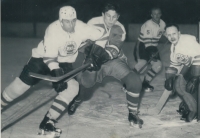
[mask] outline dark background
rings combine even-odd
[[[63,5],[70,5],[74,6],[77,12],[78,19],[83,20],[81,21],[87,22],[90,18],[101,15],[102,6],[109,0],[1,0],[1,15],[2,21],[18,22],[51,22],[58,19],[58,14],[59,8]],[[150,8],[157,5],[161,7],[163,16],[162,15],[163,20],[167,23],[172,22],[182,24],[196,24],[200,19],[200,0],[113,0],[119,3],[121,7],[121,12],[122,10],[121,16],[119,20],[124,24],[135,23],[142,23],[146,21],[146,20],[150,18]]]

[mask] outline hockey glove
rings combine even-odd
[[[172,67],[170,67],[166,68],[166,70],[165,75],[166,79],[164,87],[165,85],[165,89],[169,90],[167,91],[172,91],[173,89],[173,85],[176,74],[178,71],[176,68]]]
[[[85,63],[91,63],[91,67],[87,69],[90,71],[97,71],[102,67],[100,66],[106,62],[111,59],[109,55],[105,50],[105,49],[100,46],[99,46],[95,44],[91,46],[90,46],[85,49],[85,54],[86,56]]]
[[[63,81],[59,81],[61,82],[54,82],[52,83],[53,87],[55,90],[55,91],[59,93],[60,92],[61,92],[67,88],[67,83]],[[56,69],[52,70],[50,74],[52,75],[50,76],[57,77],[64,75],[64,72],[62,68],[58,68],[60,69]]]

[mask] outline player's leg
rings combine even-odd
[[[128,118],[128,119],[132,126],[134,124],[139,124],[139,127],[142,127],[143,121],[143,120],[139,118],[138,114],[139,98],[142,87],[142,83],[139,76],[137,76],[139,75],[133,72],[131,72],[129,73],[124,77],[121,80],[121,81],[124,85],[125,83],[126,89],[124,87],[124,91],[126,92],[127,105],[129,113]]]
[[[40,58],[31,58],[27,64],[28,65],[25,65],[19,77],[16,77],[14,81],[9,84],[2,93],[1,96],[1,107],[3,108],[9,104],[11,102],[23,94],[33,85],[34,85],[39,82],[39,79],[33,78],[28,75],[30,71],[31,72],[38,73],[46,75],[45,74],[49,73],[48,72],[48,67],[44,64],[42,59]]]
[[[44,132],[48,132],[52,135],[60,135],[62,131],[61,130],[61,129],[55,127],[56,120],[58,119],[65,109],[67,109],[67,108],[69,104],[74,98],[78,93],[79,89],[79,83],[74,79],[69,80],[71,81],[66,82],[68,87],[61,92],[58,93],[58,94],[47,113],[40,124],[39,128],[42,130],[42,134],[46,133]],[[72,64],[70,63],[60,63],[59,65],[63,70],[65,74],[72,70]]]
[[[79,107],[83,100],[83,98],[85,93],[82,89],[83,87],[81,84],[79,87],[79,92],[77,96],[71,101],[68,107],[68,113],[69,115],[73,115],[78,107]]]
[[[137,62],[133,69],[135,71],[139,73],[137,74],[140,74],[144,72],[147,68],[146,66],[142,71],[141,69],[147,62],[146,58],[147,60],[146,50],[145,52],[145,47],[144,43],[143,43],[139,41],[138,41],[135,50],[134,48],[134,53],[135,61]]]
[[[45,132],[49,132],[52,135],[60,135],[62,131],[58,128],[56,128],[55,124],[57,121],[57,120],[63,112],[67,108],[69,104],[74,98],[78,93],[79,89],[79,85],[77,81],[75,79],[71,79],[71,80],[67,82],[68,86],[68,88],[57,94],[59,95],[54,99],[54,101],[51,106],[47,113],[40,124],[40,126],[39,127],[42,132],[42,134],[45,134]]]
[[[196,117],[197,113],[197,112],[200,107],[198,107],[197,103],[199,102],[198,99],[198,88],[199,82],[200,70],[200,66],[198,65],[193,65],[192,67],[191,65],[190,75],[189,79],[187,83],[187,85],[183,78],[181,75],[178,79],[177,77],[177,84],[182,84],[179,90],[177,87],[179,86],[176,87],[177,92],[179,95],[183,100],[180,105],[179,108],[178,112],[182,115],[181,119],[189,122],[193,120]]]
[[[134,123],[139,125],[139,127],[142,127],[143,121],[143,120],[139,118],[138,113],[139,97],[142,87],[141,79],[140,78],[138,74],[132,71],[129,67],[127,63],[127,58],[124,56],[117,59],[113,60],[104,66],[101,66],[105,68],[104,69],[102,73],[106,76],[111,76],[119,80],[125,85],[126,89],[123,88],[126,93],[127,102],[128,112],[129,110],[128,119],[133,126]]]
[[[150,83],[156,76],[161,70],[162,68],[162,64],[160,60],[160,56],[159,56],[157,47],[153,46],[150,46],[145,49],[147,54],[147,61],[149,60],[153,60],[149,63],[151,63],[151,67],[148,71],[144,78],[143,84],[143,88],[146,92],[150,92],[154,90],[154,87],[150,85]]]
[[[162,68],[162,64],[160,60],[156,60],[158,61],[152,61],[151,64],[152,65],[151,70],[150,68],[145,76],[143,83],[143,87],[147,93],[148,92],[155,90],[153,89],[155,88],[151,85],[150,84],[150,83],[156,76],[160,71]]]

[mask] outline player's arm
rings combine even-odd
[[[144,43],[145,44],[147,44],[151,42],[153,37],[152,31],[150,26],[149,25],[145,23],[146,24],[143,24],[140,31],[139,38],[138,37],[139,41],[140,41]]]
[[[57,60],[58,53],[59,39],[57,35],[57,32],[51,28],[47,28],[46,33],[45,31],[44,43],[44,47],[45,53],[43,59],[44,63],[48,66],[51,71],[51,73],[50,71],[51,76],[56,77],[64,75],[64,73],[63,69],[59,67],[59,64]],[[67,88],[67,83],[65,82],[55,82],[51,84],[53,84],[53,88],[54,88],[56,92],[60,92]]]
[[[56,35],[57,33],[51,26],[46,29],[43,43],[44,47],[44,55],[43,59],[44,63],[46,63],[50,70],[56,69],[59,68],[58,62],[57,61],[58,51],[59,39],[57,35]]]
[[[124,28],[121,24],[121,26],[119,25],[115,25],[111,28],[110,33],[108,40],[108,44],[105,47],[106,52],[109,54],[111,59],[113,59],[117,58],[120,53],[121,49],[122,49],[123,43],[125,39],[126,33]]]
[[[88,40],[88,39],[92,41],[95,41],[100,39],[103,35],[105,30],[102,28],[101,27],[90,24],[84,24],[83,26],[84,36],[85,34],[85,39]]]

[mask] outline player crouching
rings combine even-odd
[[[172,43],[171,47],[170,64],[166,71],[166,76],[165,87],[166,89],[177,93],[178,95],[182,100],[180,104],[178,112],[181,116],[181,120],[185,120],[186,122],[190,122],[197,117],[197,111],[199,112],[200,108],[197,104],[198,100],[198,89],[200,73],[200,46],[197,42],[195,37],[190,35],[182,34],[180,33],[179,28],[176,24],[171,24],[166,26],[166,33],[168,40]]]

